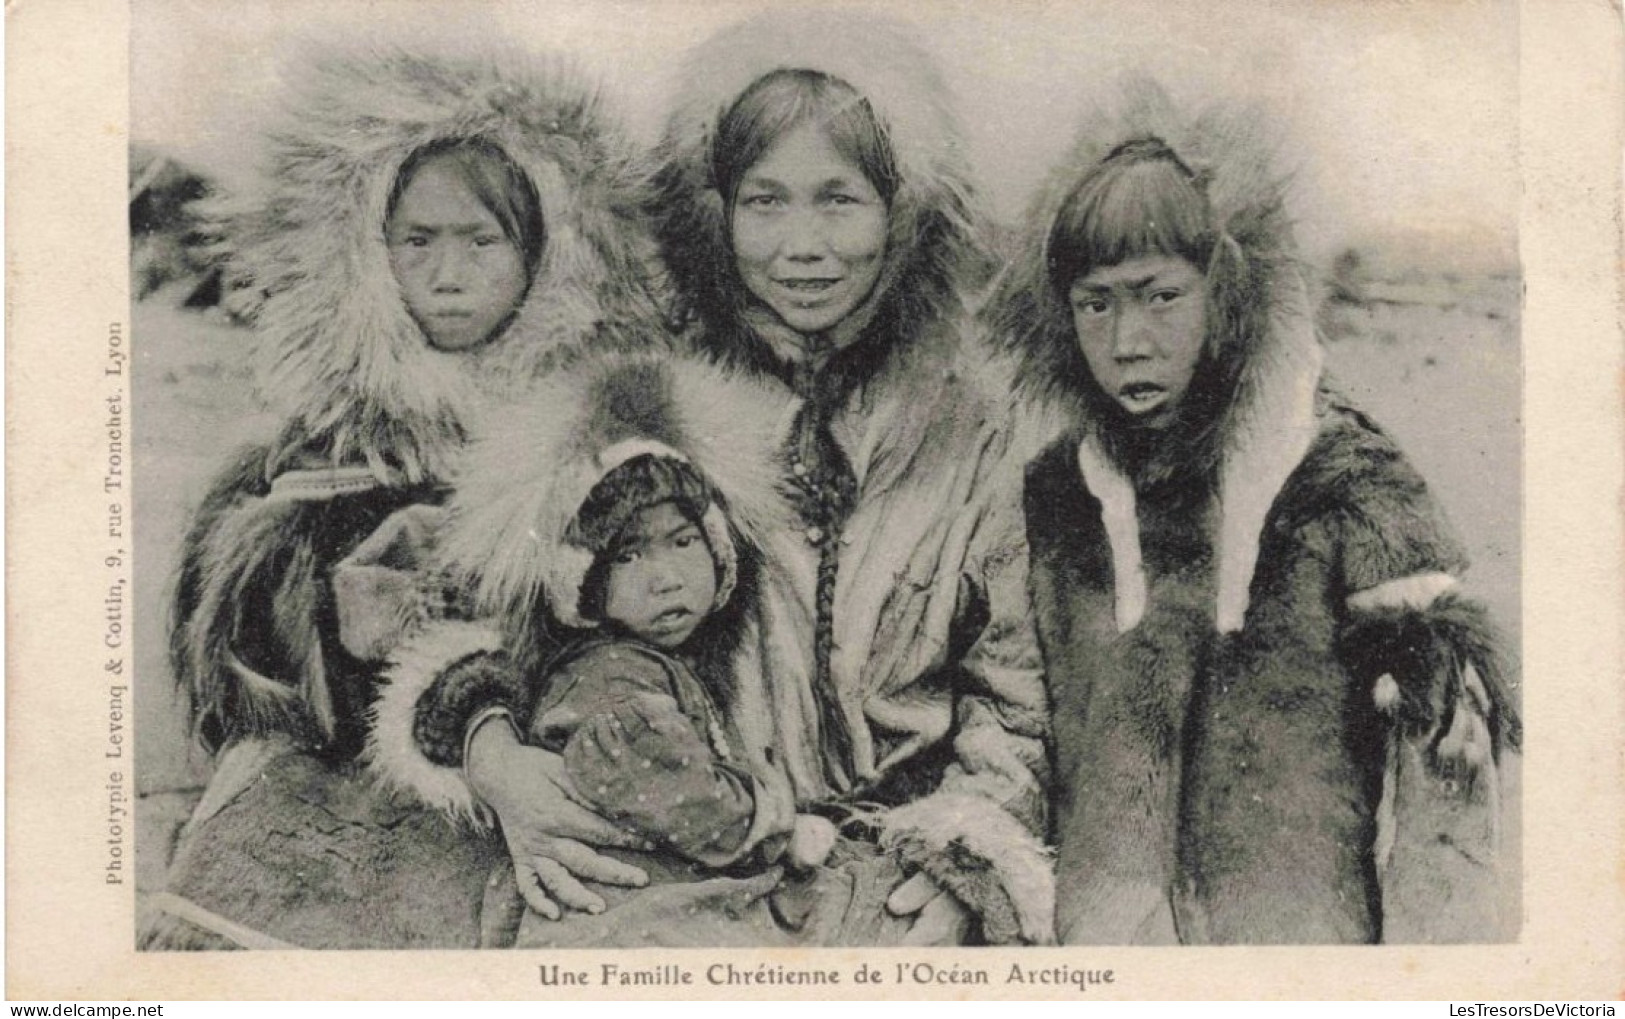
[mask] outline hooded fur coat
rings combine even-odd
[[[371,677],[335,643],[326,571],[402,504],[439,499],[473,411],[492,399],[512,395],[585,349],[657,342],[661,332],[649,293],[632,163],[593,89],[564,62],[499,54],[438,58],[412,53],[338,50],[310,54],[287,69],[292,88],[280,117],[266,127],[263,179],[215,205],[237,271],[267,293],[255,322],[263,390],[288,413],[276,443],[247,451],[211,488],[187,538],[172,628],[172,663],[191,700],[197,732],[211,750],[244,735],[287,733],[303,745],[354,753]],[[394,279],[384,238],[384,213],[400,167],[419,149],[442,139],[478,137],[491,141],[509,155],[537,189],[546,241],[537,274],[514,320],[498,339],[468,354],[435,351],[409,315]]]
[[[1279,943],[1485,941],[1509,936],[1499,899],[1499,777],[1518,742],[1518,727],[1485,612],[1459,590],[1465,556],[1425,483],[1380,428],[1325,385],[1307,289],[1293,253],[1280,184],[1260,122],[1238,115],[1181,116],[1154,87],[1137,86],[1119,109],[1099,114],[1034,209],[1025,253],[1004,282],[990,319],[1017,360],[1023,391],[1061,409],[1071,428],[1028,467],[1025,501],[1034,604],[1054,708],[1058,934],[1065,943]],[[1208,275],[1209,340],[1238,370],[1213,432],[1174,431],[1146,466],[1132,476],[1108,450],[1112,426],[1077,345],[1069,308],[1051,292],[1044,244],[1063,198],[1082,175],[1124,141],[1160,137],[1205,183],[1220,237]]]
[[[1047,709],[1026,597],[1026,557],[1015,494],[1020,488],[1007,412],[1008,392],[968,334],[964,304],[986,277],[983,230],[947,88],[926,54],[900,29],[843,14],[767,17],[721,33],[691,54],[661,148],[655,212],[663,253],[698,349],[753,372],[789,399],[825,401],[831,433],[857,480],[850,513],[835,540],[815,529],[780,534],[768,545],[763,586],[764,703],[799,800],[882,803],[880,842],[927,871],[979,915],[988,941],[1041,941],[1050,938],[1051,872],[1040,841],[1044,827]],[[890,204],[886,259],[857,337],[807,381],[786,326],[748,296],[733,265],[726,207],[710,178],[712,137],[725,110],[760,76],[780,68],[819,70],[843,80],[867,100],[891,145],[900,184]],[[820,760],[814,640],[821,616],[832,623],[830,672],[833,700],[852,742],[850,783],[832,780]],[[837,541],[834,598],[818,600],[819,542]]]
[[[378,666],[343,643],[331,581],[335,565],[402,507],[439,503],[475,412],[493,400],[512,397],[586,349],[659,344],[662,330],[648,283],[652,249],[642,231],[636,166],[595,89],[564,61],[503,51],[432,53],[382,48],[307,48],[283,67],[288,96],[260,131],[264,146],[259,179],[214,204],[234,269],[265,292],[255,323],[263,389],[287,414],[274,443],[244,451],[211,487],[186,537],[173,606],[170,655],[202,744],[223,754],[214,781],[178,853],[169,888],[185,913],[217,932],[241,927],[309,948],[476,945],[481,885],[490,847],[462,837],[431,814],[395,829],[404,810],[356,783],[348,762],[362,747]],[[434,351],[408,313],[390,266],[383,220],[399,169],[421,147],[445,139],[478,137],[499,146],[533,184],[540,200],[545,246],[527,295],[503,334],[474,352]],[[378,822],[350,829],[342,873],[323,855],[322,819],[335,812]],[[445,870],[440,887],[409,905],[392,882]],[[305,830],[277,853],[261,852],[266,828]],[[154,946],[196,943],[158,933],[145,939]]]

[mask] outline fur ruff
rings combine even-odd
[[[1294,255],[1285,205],[1285,174],[1274,166],[1277,143],[1269,137],[1259,111],[1209,112],[1182,117],[1166,94],[1149,81],[1133,80],[1126,85],[1118,107],[1095,111],[1084,136],[1051,177],[1030,210],[1023,246],[984,313],[989,328],[1015,364],[1016,388],[1032,401],[1068,408],[1082,426],[1081,462],[1090,486],[1110,512],[1109,535],[1117,564],[1119,629],[1128,629],[1143,612],[1144,588],[1137,534],[1132,533],[1134,487],[1109,456],[1105,407],[1078,346],[1070,311],[1049,284],[1049,231],[1075,182],[1122,143],[1136,138],[1161,137],[1203,181],[1221,241],[1207,270],[1209,339],[1222,358],[1238,365],[1233,393],[1210,436],[1203,430],[1184,438],[1160,469],[1174,469],[1189,484],[1216,477],[1220,495],[1214,620],[1221,634],[1240,630],[1246,614],[1265,518],[1287,479],[1305,457],[1318,432],[1316,396],[1324,358],[1314,326],[1308,284]]]
[[[659,318],[648,295],[647,250],[638,218],[638,171],[594,87],[564,60],[494,50],[435,53],[364,44],[313,48],[291,55],[284,68],[288,98],[257,134],[267,139],[260,179],[212,206],[235,268],[268,294],[258,315],[263,386],[273,399],[291,400],[290,414],[304,420],[310,433],[327,438],[334,462],[364,462],[382,476],[389,467],[402,471],[409,482],[444,477],[473,407],[485,394],[507,392],[588,345],[647,343]],[[545,249],[527,298],[505,334],[476,352],[457,354],[432,350],[404,306],[390,266],[382,229],[390,194],[401,166],[421,147],[448,138],[485,138],[508,154],[538,190],[545,230]]]
[[[697,318],[704,327],[707,350],[736,363],[790,377],[790,363],[771,352],[773,334],[784,328],[748,296],[734,265],[728,212],[712,178],[711,154],[718,123],[739,96],[760,77],[779,69],[815,69],[843,80],[867,100],[888,137],[899,174],[899,188],[890,205],[886,262],[861,335],[824,372],[854,385],[875,375],[876,362],[903,356],[910,338],[961,316],[965,294],[985,277],[992,263],[982,242],[984,215],[975,194],[951,94],[931,58],[901,25],[844,11],[832,14],[803,11],[762,16],[721,32],[689,55],[660,148],[652,213],[665,262],[687,318]]]
[[[1050,853],[1018,820],[987,797],[946,792],[929,795],[885,814],[881,845],[900,853],[904,862],[921,868],[980,917],[984,938],[992,944],[1054,944],[1055,883]]]
[[[492,431],[473,442],[455,497],[442,551],[448,569],[471,580],[478,611],[497,617],[517,633],[532,623],[540,597],[545,597],[558,620],[568,626],[591,626],[579,613],[581,589],[593,555],[567,540],[572,524],[593,487],[614,467],[641,453],[658,452],[691,462],[709,481],[722,501],[701,522],[724,571],[717,604],[725,604],[738,577],[735,534],[748,548],[764,548],[769,535],[790,529],[792,512],[780,492],[781,450],[796,405],[768,386],[696,360],[613,356],[552,377],[524,406],[495,416]]]
[[[501,632],[472,623],[445,622],[430,627],[402,647],[395,655],[383,679],[373,710],[364,757],[371,771],[386,787],[408,791],[426,804],[478,826],[489,826],[490,819],[474,798],[459,768],[437,765],[426,757],[415,741],[420,698],[435,684],[448,664],[482,654],[500,654],[506,645]]]

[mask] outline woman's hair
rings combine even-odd
[[[1117,147],[1078,181],[1063,203],[1047,237],[1046,252],[1049,283],[1064,303],[1074,282],[1094,269],[1149,255],[1180,256],[1205,272],[1217,237],[1204,183],[1162,139],[1148,136],[1131,140]]]
[[[495,217],[507,238],[522,252],[528,277],[534,278],[545,247],[545,230],[539,197],[534,185],[514,161],[497,144],[481,138],[455,138],[431,143],[416,150],[402,165],[389,196],[385,219],[392,217],[400,199],[418,172],[432,161],[448,166],[487,210]]]
[[[633,457],[610,471],[593,487],[569,529],[568,540],[591,551],[595,557],[583,584],[578,611],[584,618],[597,619],[601,614],[610,564],[626,533],[641,512],[665,503],[672,503],[684,518],[698,527],[716,496],[711,486],[692,465],[668,456],[645,454]]]
[[[858,167],[889,206],[897,192],[899,177],[890,140],[868,101],[843,80],[816,70],[777,70],[758,79],[742,93],[719,121],[711,149],[712,184],[730,207],[746,174],[784,134],[807,124],[818,125],[838,153]]]

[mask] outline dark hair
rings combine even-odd
[[[1062,205],[1047,237],[1046,258],[1050,285],[1064,303],[1074,282],[1097,267],[1114,265],[1133,258],[1157,254],[1182,257],[1205,272],[1217,238],[1204,183],[1162,139],[1148,136],[1131,140],[1116,148],[1079,180]]]
[[[898,190],[899,178],[890,139],[867,100],[845,81],[819,71],[789,68],[764,75],[743,92],[719,121],[711,149],[711,183],[730,207],[745,175],[785,133],[807,124],[817,124],[837,152],[857,166],[889,206]]]
[[[640,512],[671,502],[685,519],[699,527],[715,495],[710,485],[692,465],[672,457],[644,454],[632,458],[608,472],[592,489],[566,534],[567,541],[591,551],[595,558],[583,584],[578,611],[583,618],[596,619],[601,617],[609,569],[614,556]]]
[[[514,161],[497,144],[482,138],[457,138],[438,141],[419,148],[405,161],[395,179],[386,210],[385,223],[394,215],[400,199],[419,171],[432,162],[442,162],[449,165],[480,202],[497,220],[508,239],[522,252],[528,277],[534,279],[545,245],[545,228],[539,197],[534,185]]]

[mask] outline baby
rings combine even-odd
[[[525,712],[527,741],[562,754],[568,778],[581,802],[599,814],[688,859],[717,868],[752,858],[771,863],[786,852],[794,866],[819,864],[835,840],[833,826],[820,816],[796,816],[787,786],[752,773],[734,754],[722,705],[726,676],[699,677],[695,667],[721,609],[737,594],[737,564],[719,506],[706,480],[682,458],[644,453],[620,463],[593,488],[567,535],[573,542],[594,552],[576,607],[582,620],[599,623],[598,631],[570,643],[548,663],[536,688],[541,697]],[[727,548],[720,561],[712,545]]]

